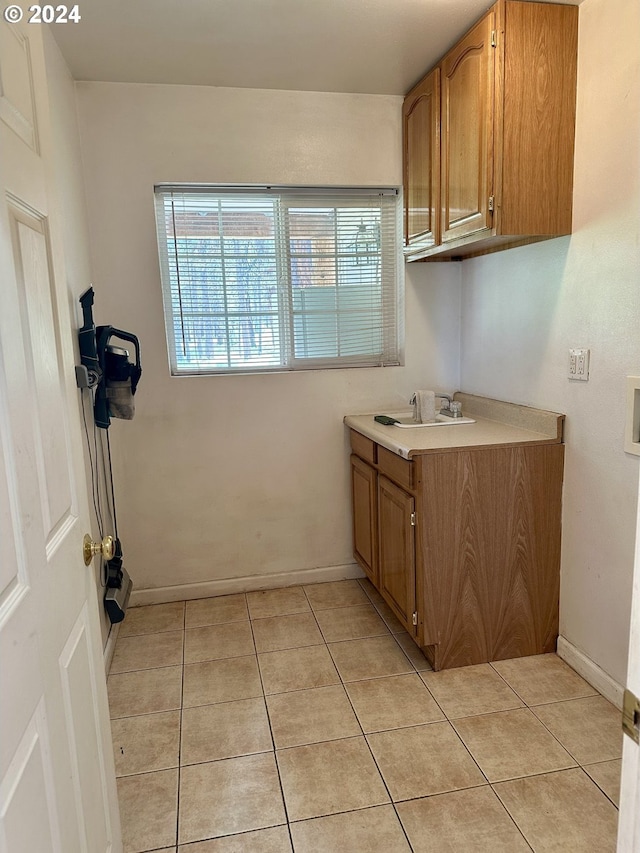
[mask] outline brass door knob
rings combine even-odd
[[[107,561],[113,559],[115,552],[115,543],[113,537],[109,535],[105,536],[101,541],[93,541],[90,534],[85,534],[83,541],[83,556],[85,565],[88,567],[95,555],[100,554]]]

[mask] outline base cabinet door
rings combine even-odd
[[[415,570],[415,507],[414,498],[395,485],[383,475],[378,477],[379,581],[379,588],[400,621],[411,635],[415,637],[414,615],[416,611]]]
[[[353,525],[353,532],[354,554],[358,562],[374,585],[378,586],[378,571],[377,548],[378,535],[377,528],[377,474],[375,470],[356,456],[351,455],[351,478],[353,513],[352,519]]]

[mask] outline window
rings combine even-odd
[[[397,189],[330,189],[175,186],[159,185],[155,189],[159,253],[171,373],[175,375],[293,370],[315,368],[398,365],[400,361],[402,303],[399,200]]]

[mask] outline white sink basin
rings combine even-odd
[[[426,423],[416,423],[413,418],[404,414],[389,415],[399,421],[392,426],[399,428],[416,428],[437,427],[437,426],[469,424],[475,423],[475,420],[467,417],[463,417],[453,418],[445,415],[437,414],[435,421]]]

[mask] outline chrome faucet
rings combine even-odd
[[[445,411],[451,409],[451,405],[453,401],[452,396],[446,393],[436,392],[435,397],[443,400],[444,401],[440,409],[441,414],[444,408]]]
[[[454,401],[452,396],[443,392],[435,392],[434,396],[443,401],[439,410],[439,414],[454,418],[458,418],[462,417],[462,404],[458,401]],[[409,404],[414,406],[414,418],[415,414],[416,396],[414,392],[409,401]]]
[[[439,413],[446,416],[454,418],[458,418],[462,417],[462,404],[458,401],[454,401],[451,395],[444,393],[435,392],[435,397],[443,400]]]

